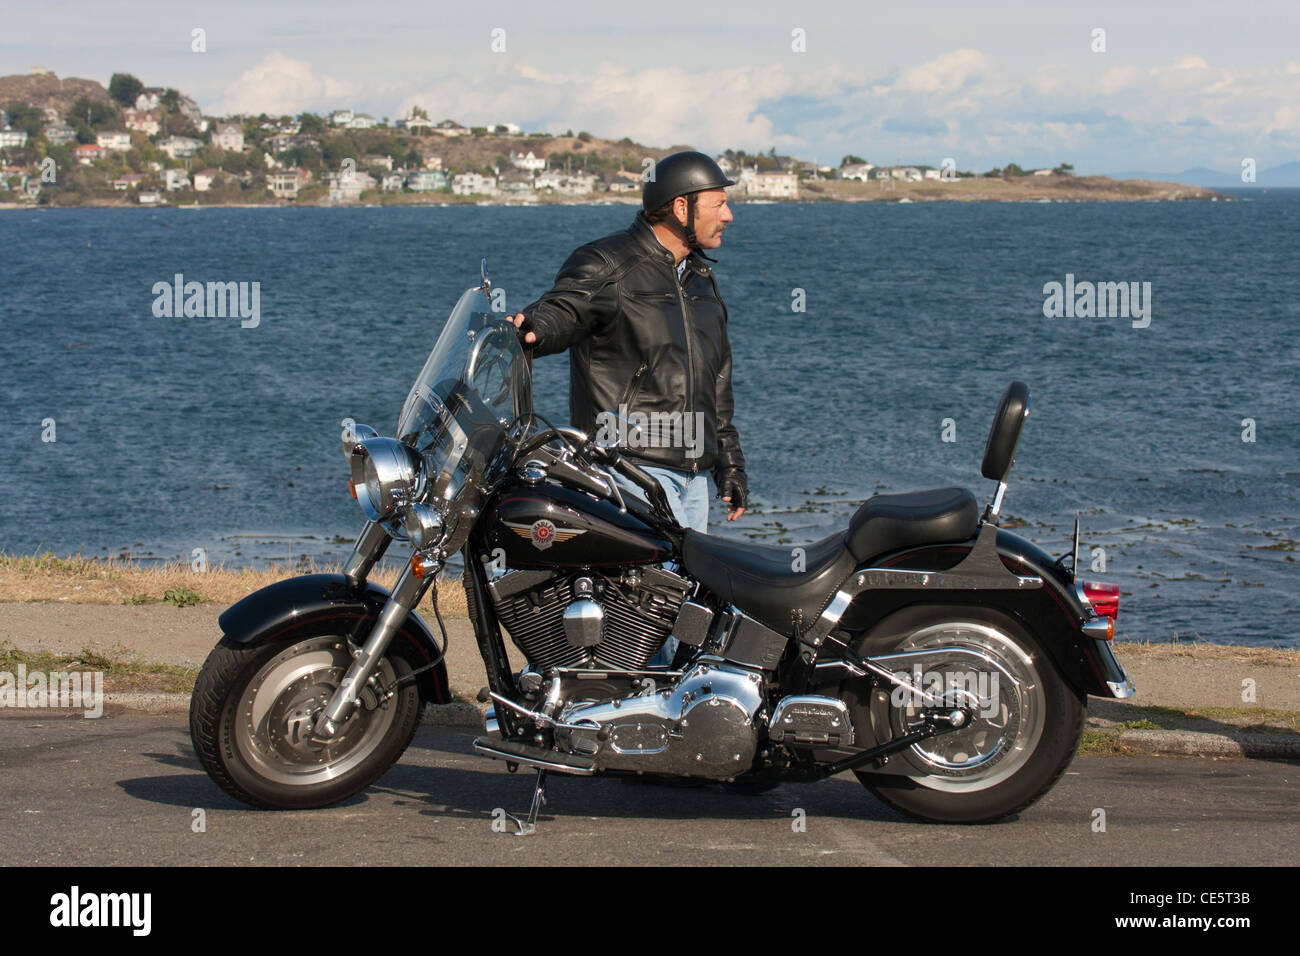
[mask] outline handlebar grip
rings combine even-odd
[[[671,519],[676,525],[676,518],[663,486],[640,467],[614,452],[613,466],[619,470],[642,489],[646,493],[647,499],[661,514],[665,519]]]

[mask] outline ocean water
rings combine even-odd
[[[1123,589],[1118,630],[1125,639],[1207,641],[1298,647],[1297,555],[1300,549],[1299,191],[1255,192],[1216,203],[832,204],[738,205],[714,269],[730,311],[737,423],[749,464],[752,512],[727,525],[715,498],[712,531],[768,543],[800,544],[835,531],[869,495],[959,484],[986,500],[994,485],[978,475],[984,440],[999,395],[1012,378],[1029,383],[1033,405],[1003,508],[1023,534],[1055,555],[1069,550],[1075,512],[1083,516],[1083,564]],[[175,560],[203,548],[210,565],[344,558],[364,520],[349,494],[339,438],[346,417],[391,432],[402,400],[459,292],[476,283],[482,255],[511,309],[533,301],[574,246],[627,226],[635,210],[627,206],[389,208],[41,210],[0,212],[0,397],[4,411],[0,549]],[[153,287],[179,273],[187,280],[259,283],[260,322],[244,329],[239,318],[157,317]],[[1044,285],[1074,281],[1150,283],[1150,319],[1044,317]],[[539,411],[560,422],[567,412],[567,357],[537,361],[535,391]]]

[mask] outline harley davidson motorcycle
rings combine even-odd
[[[485,262],[481,284],[462,294],[404,403],[394,438],[362,425],[344,437],[353,495],[369,518],[342,573],[306,575],[272,585],[237,602],[219,618],[223,636],[199,674],[189,712],[192,741],[206,771],[229,794],[258,808],[323,808],[364,790],[398,760],[412,739],[424,704],[450,702],[435,581],[456,551],[463,555],[463,587],[488,683],[479,700],[493,704],[475,751],[538,775],[522,833],[533,829],[548,773],[693,778],[745,792],[852,771],[877,798],[917,820],[983,824],[1017,813],[1045,794],[1069,765],[1081,737],[1087,695],[1127,698],[1135,689],[1111,651],[1119,588],[1080,581],[1067,554],[1058,559],[998,525],[1008,475],[1030,404],[1027,386],[1013,381],[1001,398],[988,437],[981,473],[998,484],[982,514],[970,490],[949,488],[871,497],[843,529],[801,548],[761,546],[681,529],[659,484],[615,444],[545,422],[532,409],[530,366],[513,325],[492,308]],[[367,577],[395,539],[413,550],[390,593]],[[430,589],[442,643],[414,609]],[[502,629],[528,662],[512,673]],[[671,663],[651,663],[671,637],[677,649]],[[644,494],[623,494],[616,473]]]

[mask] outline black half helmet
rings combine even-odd
[[[654,211],[677,197],[701,191],[732,186],[735,182],[727,178],[716,162],[705,154],[695,151],[683,151],[666,156],[655,164],[652,180],[645,181],[643,185],[643,208],[646,213]]]

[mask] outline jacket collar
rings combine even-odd
[[[675,271],[676,265],[671,252],[664,247],[655,234],[653,228],[639,212],[628,232],[648,254],[664,259]],[[686,256],[687,269],[705,276],[710,275],[711,269],[694,250]]]

